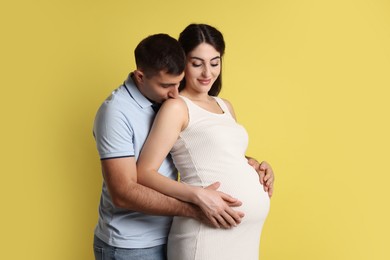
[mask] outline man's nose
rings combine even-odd
[[[168,94],[168,97],[171,98],[177,98],[179,94],[178,87],[179,86],[176,86],[171,90],[170,91]]]

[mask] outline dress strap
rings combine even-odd
[[[229,109],[224,100],[218,97],[214,96],[212,97],[216,100],[218,104],[224,112],[224,113],[229,115],[232,116]]]

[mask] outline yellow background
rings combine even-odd
[[[76,1],[38,0],[34,1],[3,1],[0,5],[1,47],[0,51],[1,73],[1,195],[0,213],[2,259],[92,259],[92,234],[96,222],[101,183],[100,165],[92,134],[92,124],[96,110],[105,97],[124,80],[128,72],[134,69],[133,49],[141,39],[153,33],[164,32],[176,37],[185,26],[192,22],[210,23],[223,31],[227,45],[224,67],[224,89],[222,95],[233,103],[239,120],[251,134],[248,155],[271,162],[276,174],[275,193],[269,215],[262,234],[261,258],[265,260],[305,259],[310,260],[334,259],[375,260],[390,259],[389,167],[390,21],[390,2],[383,0],[342,0],[312,1],[308,0],[174,1]]]

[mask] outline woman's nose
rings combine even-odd
[[[202,74],[204,77],[208,77],[210,74],[210,70],[209,66],[205,65],[203,68]]]

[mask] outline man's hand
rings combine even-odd
[[[244,213],[239,211],[233,210],[232,207],[237,207],[243,205],[238,199],[234,198],[227,194],[217,190],[221,184],[218,182],[216,182],[204,188],[197,188],[196,195],[196,201],[193,202],[203,211],[204,215],[207,219],[206,221],[198,216],[198,219],[207,224],[211,225],[215,227],[229,228],[234,227],[240,224],[241,220],[244,216]]]
[[[265,161],[264,161],[260,163],[256,160],[252,158],[248,157],[247,156],[248,162],[257,172],[259,176],[260,183],[263,185],[264,191],[268,192],[269,197],[271,198],[273,194],[274,189],[273,184],[274,186],[274,174],[271,166]]]

